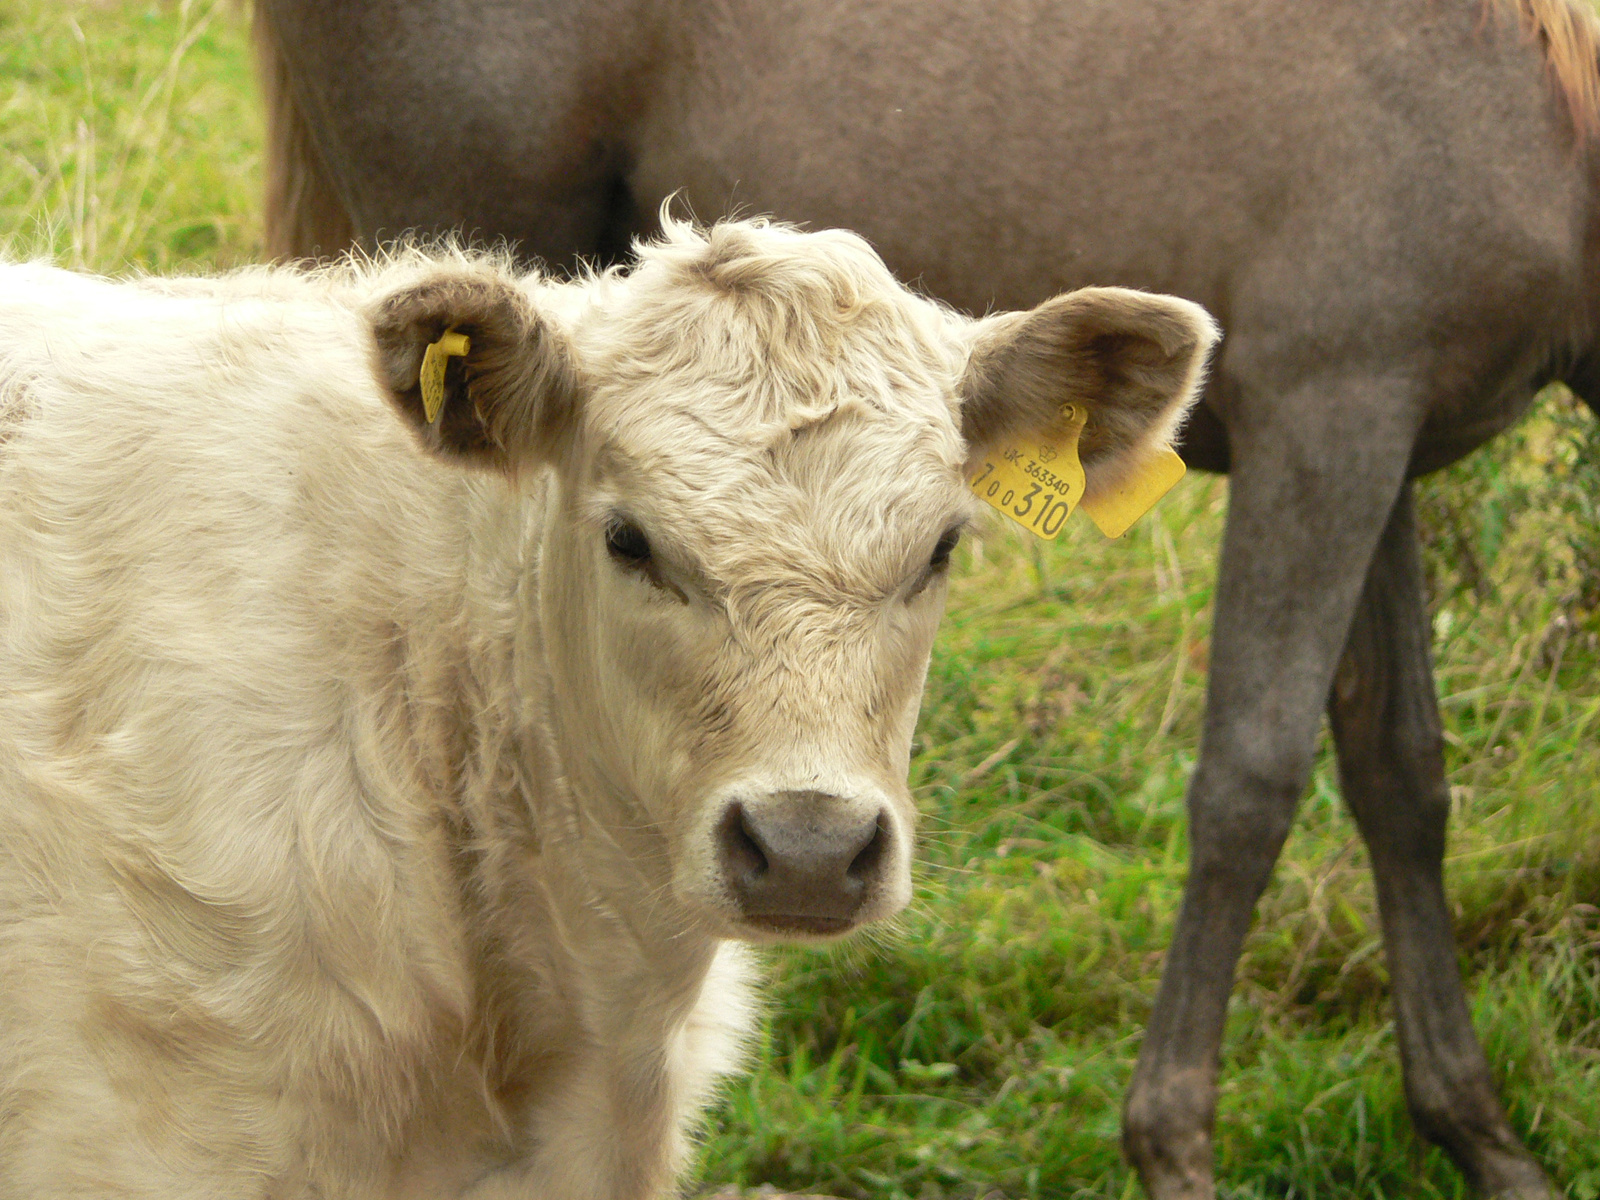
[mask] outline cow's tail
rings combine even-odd
[[[1514,13],[1525,34],[1540,45],[1555,88],[1570,115],[1576,135],[1583,140],[1600,138],[1600,21],[1589,0],[1485,0],[1488,8],[1498,7]]]
[[[288,66],[271,19],[272,5],[260,1],[254,5],[253,33],[259,86],[265,110],[265,186],[264,237],[267,255],[280,260],[334,256],[353,246],[355,238],[354,224],[332,185],[320,153],[296,98]]]
[[[1590,0],[1484,0],[1486,17],[1496,8],[1514,15],[1525,35],[1541,46],[1552,89],[1569,115],[1579,161],[1588,164],[1590,194],[1600,198],[1600,18]],[[1600,318],[1600,269],[1592,232],[1583,263],[1585,307],[1590,311],[1580,320],[1584,330],[1577,333],[1570,360],[1555,372],[1590,409],[1600,416],[1600,345],[1592,325]]]

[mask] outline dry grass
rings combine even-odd
[[[231,0],[185,0],[168,4],[76,3],[54,0],[0,0],[0,238],[11,256],[47,254],[66,265],[116,272],[135,268],[161,271],[250,261],[259,247],[257,200],[259,165],[255,107],[240,16]]]

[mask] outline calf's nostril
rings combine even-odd
[[[769,869],[768,858],[743,806],[737,803],[730,805],[718,827],[724,867],[735,880],[748,886],[761,878]]]
[[[873,825],[869,839],[852,860],[845,873],[851,881],[862,882],[869,880],[878,872],[889,843],[888,823],[885,815],[880,814]]]
[[[717,823],[716,834],[718,863],[730,896],[746,917],[779,929],[817,933],[840,932],[849,927],[864,902],[881,886],[895,851],[893,822],[886,808],[864,813],[846,798],[813,792],[776,792],[750,800],[730,802]]]

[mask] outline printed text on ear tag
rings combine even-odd
[[[436,421],[443,407],[445,374],[449,358],[466,356],[470,349],[470,339],[465,335],[448,329],[438,340],[428,345],[423,356],[419,379],[425,417],[430,426]]]
[[[1119,537],[1153,506],[1185,473],[1186,469],[1181,457],[1169,447],[1163,447],[1146,457],[1115,489],[1083,503],[1082,508],[1104,535],[1110,538]]]
[[[1053,541],[1083,494],[1085,478],[1078,456],[1077,444],[1087,416],[1085,408],[1066,404],[1061,411],[1062,420],[1046,435],[999,448],[987,455],[969,481],[973,491],[982,499],[1033,534]]]

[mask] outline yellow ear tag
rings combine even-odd
[[[430,425],[437,421],[444,402],[444,380],[449,358],[465,356],[470,351],[470,339],[465,335],[448,329],[438,340],[428,345],[423,356],[419,379],[426,420]]]
[[[1007,447],[988,455],[968,483],[979,497],[1030,532],[1047,540],[1055,539],[1083,494],[1086,479],[1078,457],[1078,441],[1088,413],[1080,406],[1063,405],[1060,422],[1045,435]]]
[[[1082,510],[1107,538],[1118,538],[1185,475],[1186,468],[1180,456],[1169,447],[1163,447],[1147,457],[1115,490],[1082,503]]]

